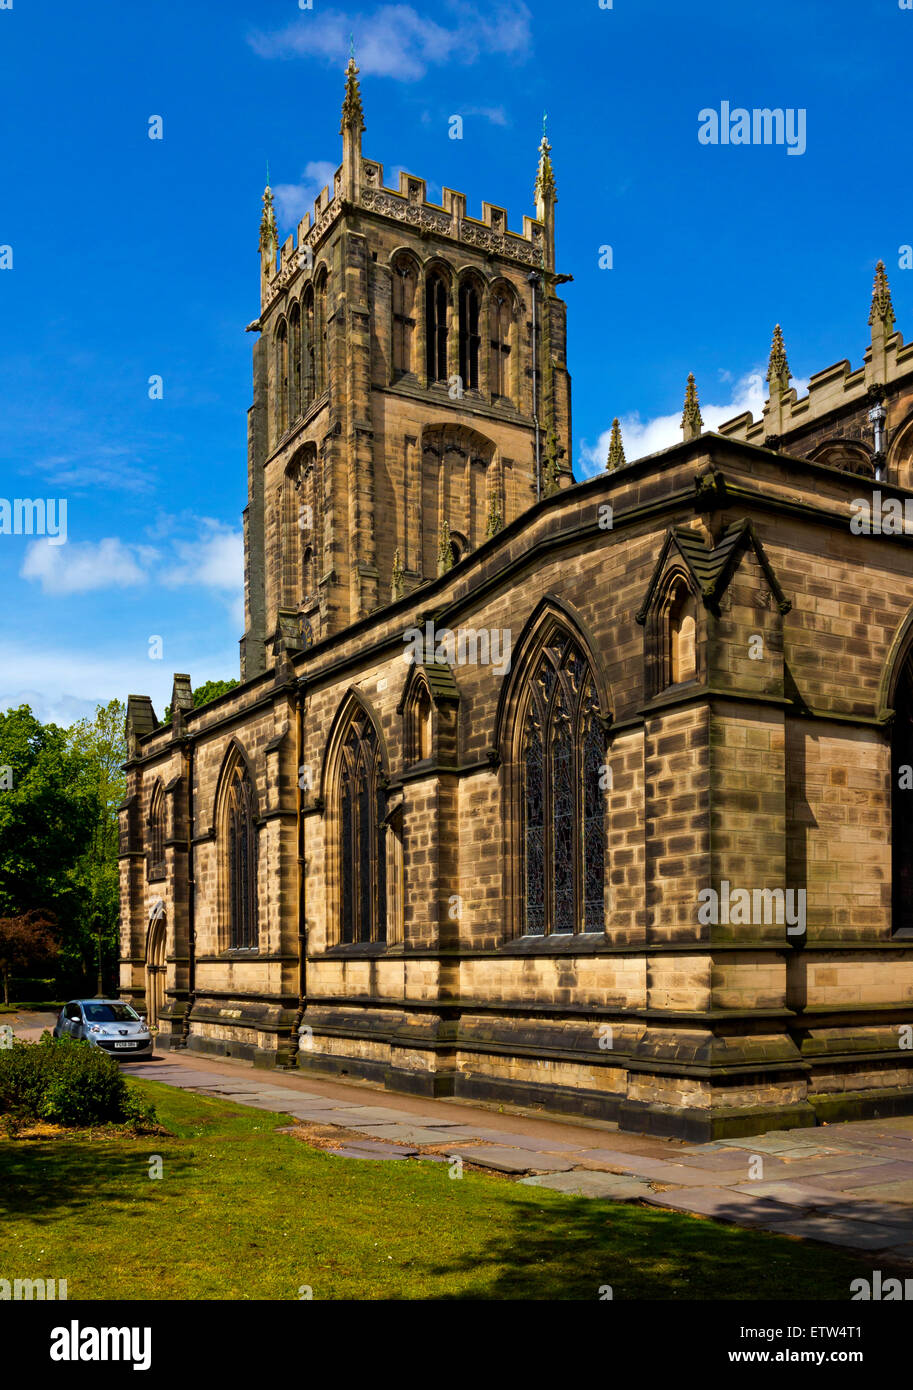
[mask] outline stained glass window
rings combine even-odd
[[[257,873],[258,861],[258,838],[255,818],[253,789],[245,765],[239,764],[232,775],[228,796],[230,946],[234,949],[254,949],[258,943]]]
[[[529,686],[521,746],[523,930],[530,935],[604,931],[605,925],[604,893],[606,820],[605,739],[596,693],[587,662],[576,643],[569,639],[555,642],[543,651]]]
[[[341,937],[342,942],[381,941],[386,940],[386,797],[380,754],[374,728],[367,716],[360,712],[354,719],[343,744],[340,775]]]

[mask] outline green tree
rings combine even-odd
[[[0,768],[10,770],[0,781],[0,917],[11,918],[39,908],[54,915],[60,924],[62,940],[67,940],[77,930],[82,908],[81,891],[72,871],[91,843],[98,812],[97,796],[83,754],[71,746],[66,732],[53,724],[42,725],[26,704],[0,714]]]
[[[240,682],[236,679],[228,680],[211,680],[196,688],[192,692],[194,710],[237,687]],[[167,724],[171,721],[171,705],[165,707],[163,722]]]
[[[116,699],[105,705],[97,705],[94,720],[84,719],[70,727],[67,737],[72,753],[80,759],[84,788],[94,799],[96,810],[89,841],[74,865],[73,874],[83,906],[78,945],[83,965],[86,969],[93,954],[97,954],[99,972],[110,975],[117,954],[119,906],[118,826],[117,808],[125,797],[126,781],[122,768],[127,758],[124,703]]]
[[[42,967],[52,962],[58,954],[58,945],[55,934],[56,922],[39,908],[13,918],[0,918],[0,976],[2,980],[4,1005],[10,1004],[10,980],[14,971],[21,975]]]

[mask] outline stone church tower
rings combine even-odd
[[[442,208],[427,202],[424,179],[402,173],[398,193],[383,187],[383,165],[362,156],[364,120],[355,59],[349,61],[341,127],[343,160],[333,182],[279,252],[271,189],[264,192],[260,240],[262,310],[250,329],[261,334],[254,351],[254,399],[249,415],[249,503],[245,516],[246,629],[242,645],[242,676],[253,677],[270,664],[276,639],[291,649],[327,637],[444,572],[546,494],[572,480],[565,306],[555,292],[554,252],[555,185],[548,141],[543,135],[536,189],[536,218],[524,217],[522,235],[509,230],[505,209],[484,203],[481,222],[467,215],[465,195],[444,188]]]
[[[782,330],[774,329],[763,412],[705,431],[695,378],[687,379],[680,444],[629,462],[616,419],[605,473],[573,482],[564,306],[556,294],[555,186],[547,140],[541,146],[535,212],[517,233],[495,204],[471,218],[460,193],[429,204],[422,179],[403,174],[395,191],[360,149],[364,123],[354,61],[346,73],[342,165],[297,234],[279,249],[270,188],[264,193],[245,523],[245,615],[240,686],[196,709],[189,675],[175,675],[169,723],[159,723],[148,696],[129,696],[127,798],[120,809],[121,988],[157,1022],[159,1044],[361,1079],[418,1094],[493,1099],[617,1121],[621,1127],[703,1138],[913,1109],[913,560],[913,350],[897,331],[886,270],[878,264],[861,364],[842,360],[813,375],[804,398],[793,389]],[[410,634],[432,630],[434,649],[410,650]]]

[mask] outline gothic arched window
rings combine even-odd
[[[523,931],[530,935],[600,932],[605,930],[605,740],[592,673],[577,644],[572,639],[559,637],[542,651],[531,682],[523,719],[521,747],[522,867]]]
[[[414,372],[413,349],[415,300],[417,281],[415,265],[408,257],[400,256],[393,264],[392,306],[393,324],[393,368],[395,376]]]
[[[477,286],[471,278],[461,284],[459,294],[459,371],[464,389],[479,389],[480,325],[481,297]]]
[[[675,684],[695,678],[696,672],[696,603],[690,588],[682,578],[677,578],[670,588],[667,601],[666,624],[666,684]]]
[[[447,340],[448,336],[447,319],[448,294],[443,275],[434,271],[427,279],[426,288],[426,328],[427,374],[429,382],[446,382],[448,376],[447,363]]]
[[[315,386],[315,392],[319,396],[328,386],[327,369],[327,279],[325,273],[317,286],[316,307],[316,322],[315,326],[316,338]]]
[[[303,387],[305,407],[309,406],[314,399],[316,392],[316,330],[314,288],[309,285],[305,291],[303,298],[303,346],[302,350],[303,368]]]
[[[162,783],[158,781],[155,786],[151,798],[149,816],[149,842],[150,846],[149,865],[149,877],[158,877],[165,872],[165,807]]]
[[[258,848],[254,791],[245,764],[239,761],[232,772],[227,792],[226,816],[228,875],[229,945],[231,949],[255,949],[258,943],[258,913],[257,890]]]
[[[283,318],[278,327],[276,337],[276,353],[277,432],[280,437],[287,430],[289,421],[288,408],[288,331],[286,322]]]
[[[504,290],[495,289],[492,294],[490,309],[490,387],[493,396],[510,399],[512,395],[510,379],[510,363],[513,316],[511,303]]]
[[[379,746],[373,725],[364,711],[359,711],[353,719],[342,745],[339,780],[341,942],[386,941],[387,898],[386,847],[386,794]]]
[[[301,322],[300,307],[296,302],[289,313],[289,349],[290,355],[289,388],[289,420],[293,422],[301,415],[303,407],[301,388]]]

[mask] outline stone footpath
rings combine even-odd
[[[292,1117],[302,1125],[321,1126],[321,1145],[344,1157],[384,1161],[461,1158],[468,1165],[509,1175],[522,1183],[585,1197],[644,1203],[913,1262],[913,1116],[788,1130],[700,1145],[623,1133],[610,1123],[544,1118],[537,1112],[391,1094],[362,1082],[316,1078],[302,1073],[264,1072],[243,1063],[182,1053],[168,1053],[149,1062],[125,1066],[125,1073]],[[21,1037],[36,1038],[48,1023],[47,1015],[3,1016]]]

